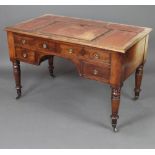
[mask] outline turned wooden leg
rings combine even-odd
[[[54,56],[51,56],[48,60],[49,68],[48,66],[49,70],[50,76],[54,78],[56,76],[53,74],[54,66],[53,62],[54,60]]]
[[[119,111],[120,97],[121,87],[111,87],[112,91],[111,89],[111,99],[112,113],[111,117],[112,121],[112,125],[114,133],[115,132],[117,132],[117,127],[116,129],[117,123],[117,119],[119,118],[118,111]]]
[[[13,68],[15,80],[16,85],[17,95],[16,99],[19,99],[21,96],[21,87],[22,89],[21,82],[21,76],[20,65],[20,61],[16,60],[13,62]]]
[[[143,64],[141,65],[136,69],[135,78],[135,90],[134,88],[135,95],[135,99],[138,99],[139,97],[139,95],[141,90],[140,86],[141,87],[142,78],[143,74],[143,69],[144,65]]]

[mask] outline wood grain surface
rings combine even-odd
[[[151,28],[141,27],[129,25],[106,22],[102,21],[90,20],[60,16],[52,15],[43,15],[43,16],[26,21],[23,22],[12,26],[7,27],[6,30],[9,31],[36,36],[53,39],[56,40],[75,43],[83,45],[86,45],[98,48],[110,50],[119,52],[124,53],[134,44],[148,34],[151,30]]]

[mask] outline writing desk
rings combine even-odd
[[[17,93],[17,100],[21,95],[21,90],[20,61],[36,65],[40,65],[41,62],[47,59],[49,63],[49,71],[51,76],[53,76],[53,58],[56,56],[71,60],[76,66],[80,76],[105,83],[109,84],[111,87],[111,100],[112,112],[111,117],[113,130],[117,131],[116,127],[117,123],[121,92],[121,88],[124,82],[131,74],[135,72],[135,99],[138,99],[139,96],[144,64],[146,60],[148,43],[149,33],[151,32],[151,28],[141,27],[93,20],[87,20],[47,14],[40,17],[29,20],[6,28],[8,41],[10,60],[12,61]]]

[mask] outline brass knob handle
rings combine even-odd
[[[71,55],[73,53],[73,49],[71,48],[69,48],[68,51]]]
[[[47,48],[47,44],[44,43],[43,46],[44,50],[45,49]]]
[[[26,40],[22,40],[22,44],[25,44],[26,42]]]
[[[26,58],[27,57],[27,53],[23,53],[23,57]]]
[[[93,72],[94,75],[97,75],[98,73],[99,72],[95,69]]]
[[[94,53],[94,58],[97,59],[99,59],[99,55],[96,53],[95,55]]]

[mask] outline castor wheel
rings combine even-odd
[[[116,124],[112,124],[113,130],[114,133],[118,132],[118,130],[116,126],[118,126]]]
[[[113,131],[114,133],[118,132],[118,129],[115,127],[113,127]]]
[[[49,75],[53,78],[57,77],[53,74]]]
[[[135,96],[134,99],[134,100],[138,100],[139,98],[139,96]]]
[[[137,88],[134,89],[135,93],[134,100],[138,100],[139,98],[139,94],[140,96],[141,89],[135,89]]]
[[[16,100],[18,100],[21,96],[22,95],[17,95]]]
[[[21,96],[21,90],[17,90],[17,95],[16,100],[20,98]]]

